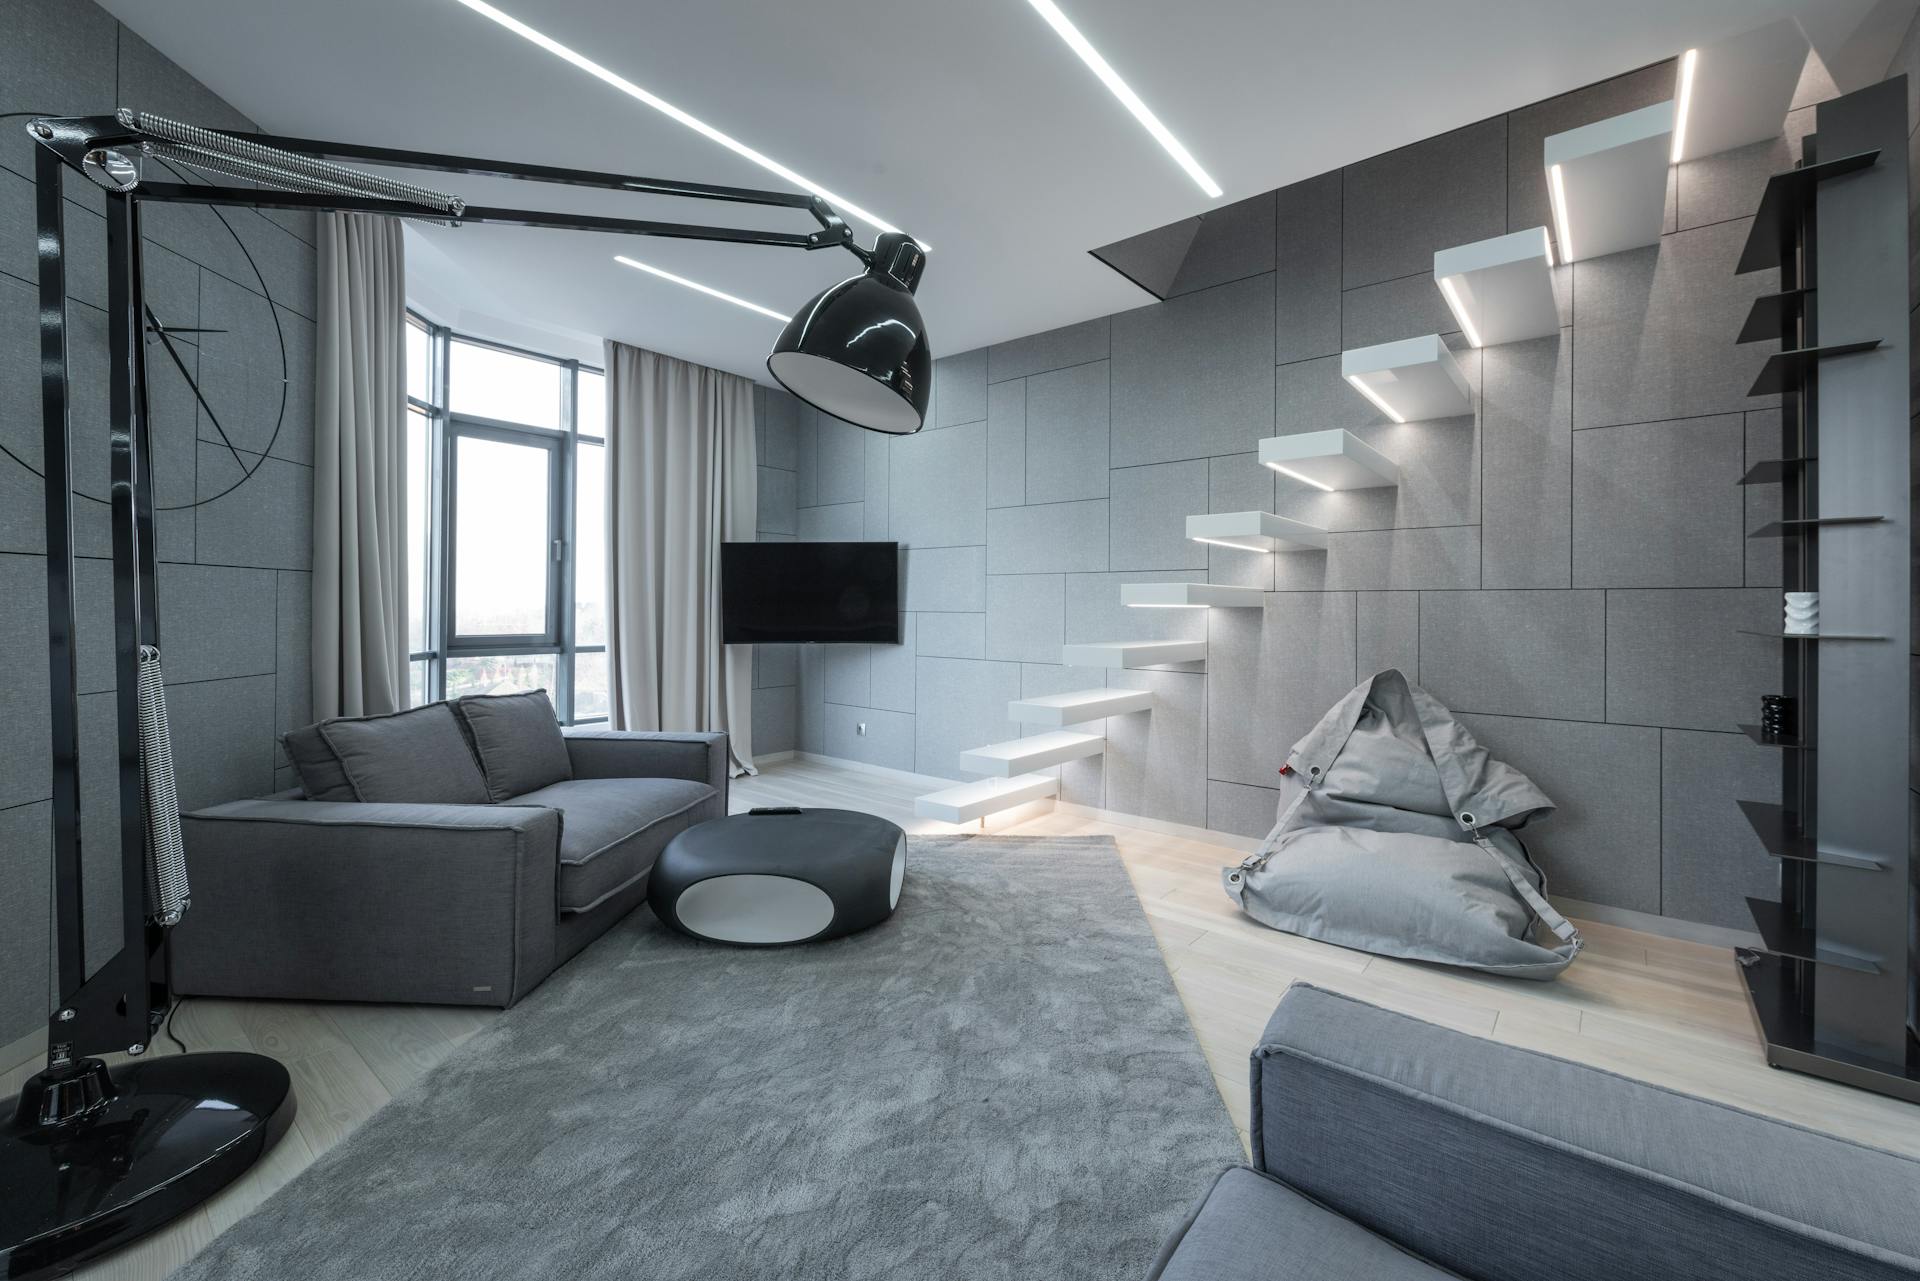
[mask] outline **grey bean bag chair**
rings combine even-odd
[[[1256,853],[1222,873],[1227,894],[1251,917],[1276,929],[1382,955],[1443,963],[1522,978],[1549,979],[1558,975],[1582,948],[1579,934],[1545,898],[1545,882],[1514,831],[1555,806],[1524,774],[1490,756],[1437,700],[1391,669],[1357,686],[1293,747],[1282,772],[1278,822]],[[1562,941],[1551,948],[1531,939],[1536,922]]]

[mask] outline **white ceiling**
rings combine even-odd
[[[495,0],[508,12],[931,244],[920,298],[936,353],[952,353],[1150,302],[1087,250],[1790,15],[1835,49],[1889,21],[1889,0],[1392,0],[1107,0],[1062,0],[1068,14],[1227,192],[1210,203],[1022,0],[653,0]],[[755,187],[783,185],[764,171],[449,0],[103,0],[128,26],[271,132]],[[602,334],[766,381],[763,360],[779,323],[612,263],[621,252],[787,313],[858,265],[846,254],[519,229],[435,227],[412,240],[417,294],[446,321],[510,341],[594,355]],[[805,214],[440,176],[428,182],[481,204],[514,203],[809,230]]]

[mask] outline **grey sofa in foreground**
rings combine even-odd
[[[725,734],[574,731],[564,739],[572,777],[495,804],[416,804],[305,800],[299,790],[202,809],[182,817],[193,905],[172,936],[174,989],[189,995],[510,1006],[644,899],[652,865],[673,834],[727,812],[728,754]]]
[[[1286,993],[1251,1058],[1253,1166],[1226,1170],[1161,1253],[1152,1281],[1424,1281],[1453,1275],[1481,1281],[1618,1281],[1665,1278],[1711,1281],[1868,1281],[1920,1277],[1920,1162],[1585,1066],[1440,1028],[1305,984]]]

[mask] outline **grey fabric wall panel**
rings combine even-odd
[[[1416,684],[1419,680],[1419,619],[1420,593],[1412,591],[1363,591],[1357,593],[1356,682],[1380,671],[1397,668]]]
[[[752,726],[754,751],[759,757],[796,750],[796,706],[792,687],[755,688],[752,694]]]
[[[1356,683],[1356,599],[1351,592],[1283,593],[1268,596],[1264,610],[1214,610],[1209,636],[1207,769],[1209,778],[1258,786],[1272,785],[1290,747]]]
[[[958,658],[986,658],[986,614],[980,613],[925,612],[918,615],[916,653],[928,656]]]
[[[890,536],[890,456],[887,437],[873,433],[863,433],[863,455],[865,467],[863,503],[864,537],[869,540],[887,540]]]
[[[1267,354],[1273,349],[1275,290],[1271,278],[1256,277],[1173,299],[1163,304],[1122,313],[1113,318],[1111,463],[1119,467],[1245,451],[1271,432],[1274,420],[1273,384],[1267,373]]]
[[[1107,358],[1109,354],[1111,317],[1099,318],[994,345],[988,349],[988,377],[992,383]]]
[[[1660,730],[1646,728],[1483,715],[1461,714],[1459,719],[1491,753],[1523,770],[1556,803],[1557,811],[1520,833],[1547,876],[1549,893],[1650,913],[1660,912]]]
[[[1198,582],[1206,581],[1202,571],[1144,571],[1135,573],[1071,574],[1065,576],[1065,639],[1069,644],[1122,640],[1206,640],[1212,610],[1136,608],[1122,604],[1121,587],[1129,583]],[[1255,610],[1238,610],[1230,612],[1256,614]]]
[[[934,426],[943,427],[982,421],[987,417],[987,399],[986,395],[988,356],[983,349],[940,358],[936,363],[935,379],[937,402]]]
[[[1334,354],[1340,350],[1342,325],[1341,260],[1342,176],[1337,170],[1281,189],[1276,193],[1276,365]]]
[[[1309,590],[1364,590],[1471,589],[1479,585],[1479,528],[1472,526],[1330,533],[1327,553],[1276,553],[1276,587],[1282,591]]]
[[[821,656],[828,647],[817,645],[801,645],[799,649],[799,681],[796,691],[796,735],[798,750],[815,753],[825,753],[825,684]]]
[[[818,646],[823,698],[828,702],[859,706],[867,706],[870,698],[870,647],[863,644],[828,644]]]
[[[1476,414],[1400,425],[1388,423],[1354,429],[1353,434],[1400,465],[1399,485],[1327,493],[1279,476],[1274,512],[1321,528],[1338,531],[1476,524],[1480,521],[1480,437]],[[1471,375],[1479,362],[1470,358],[1461,363]]]
[[[1274,511],[1277,474],[1259,464],[1256,453],[1217,456],[1208,460],[1207,512]],[[1274,589],[1274,555],[1209,544],[1198,544],[1207,552],[1208,581],[1221,584],[1257,587],[1265,591]]]
[[[809,408],[802,412],[816,420],[818,440],[818,474],[815,501],[818,505],[846,504],[863,500],[865,483],[864,453],[866,433],[862,429]]]
[[[1726,732],[1742,721],[1757,721],[1760,694],[1777,690],[1780,675],[1779,642],[1741,634],[1739,629],[1779,632],[1783,619],[1780,593],[1765,589],[1614,591],[1606,592],[1607,720]]]
[[[783,392],[756,386],[756,426],[758,461],[760,465],[790,471],[797,471],[800,401]]]
[[[797,646],[792,644],[760,644],[755,646],[754,673],[755,688],[767,688],[788,687],[796,684],[798,663]]]
[[[869,705],[881,709],[910,712],[915,710],[915,662],[920,614],[908,613],[903,615],[900,645],[876,645],[871,647],[869,679]]]
[[[1336,428],[1357,429],[1390,423],[1389,419],[1352,388],[1340,374],[1340,358],[1337,354],[1284,364],[1275,368],[1275,431],[1271,434],[1291,434]]]
[[[1108,497],[1109,410],[1108,362],[1099,361],[1025,378],[1024,434],[1025,446],[1024,504],[1039,504]]]
[[[1744,499],[1738,481],[1744,469],[1743,417],[1740,413],[1577,431],[1573,440],[1573,584],[1578,587],[1740,586],[1745,548]]]
[[[987,513],[987,565],[989,573],[1094,572],[1107,569],[1109,502],[1103,499],[1011,508],[995,508]]]
[[[986,610],[986,547],[979,545],[948,547],[909,547],[904,552],[905,591],[904,606],[909,611],[938,610],[963,611],[982,611]]]
[[[160,624],[181,797],[189,807],[269,791],[276,785],[276,731],[310,715],[308,616],[316,251],[311,215],[148,205],[143,222],[146,299],[166,326],[226,330],[176,338],[181,360],[219,416],[219,430],[164,353],[149,351],[149,426],[153,441]],[[43,504],[33,194],[35,150],[17,123],[0,133],[0,442],[14,458],[0,457],[0,554],[0,580],[0,657],[12,676],[0,690],[0,844],[22,866],[0,869],[16,889],[0,915],[0,1045],[38,1025],[46,1011],[50,792]],[[64,114],[109,113],[120,103],[204,125],[250,129],[254,126],[99,8],[82,0],[0,0],[0,28],[30,38],[0,40],[0,76],[18,107]],[[119,876],[113,766],[110,564],[104,559],[82,559],[75,570],[78,662],[82,700],[82,789],[90,959],[97,964],[117,945]],[[105,199],[90,183],[67,185],[70,416],[76,489],[98,499],[108,494]],[[74,505],[75,545],[82,558],[111,556],[108,506],[83,496]],[[15,945],[39,957],[33,964],[15,964]]]
[[[1111,473],[1110,492],[1109,568],[1117,570],[1207,569],[1209,547],[1186,538],[1185,516],[1208,511],[1209,459],[1194,460],[1116,469]]]
[[[896,712],[830,703],[825,708],[826,755],[911,772],[914,758],[914,715]],[[862,724],[867,728],[863,735],[859,729]]]
[[[986,424],[982,422],[940,431],[925,431],[890,444],[890,532],[893,539],[917,547],[983,545],[986,541]]]
[[[1273,827],[1277,818],[1279,791],[1275,788],[1259,787],[1210,779],[1207,784],[1207,826],[1215,830],[1245,837],[1264,837]]]
[[[1789,112],[1781,137],[1688,161],[1675,168],[1676,227],[1680,230],[1750,216],[1758,206],[1768,177],[1793,167],[1801,153],[1800,141],[1813,125],[1813,110],[1807,108]]]
[[[1059,574],[997,575],[988,578],[985,623],[985,658],[1033,663],[1058,663],[1065,636],[1065,578]]]
[[[1605,598],[1599,591],[1495,591],[1422,593],[1419,616],[1421,684],[1452,709],[1520,716],[1599,721],[1605,718]]]
[[[865,515],[863,502],[857,501],[797,509],[798,538],[805,541],[857,541],[865,538]]]
[[[1342,349],[1365,347],[1431,333],[1450,335],[1460,333],[1460,326],[1428,271],[1346,290],[1342,297]]]
[[[1343,229],[1343,285],[1348,288],[1421,273],[1431,274],[1433,251],[1502,234],[1507,214],[1507,118],[1496,117],[1353,164],[1344,170]]]
[[[962,751],[1012,737],[1019,731],[1006,717],[1008,703],[1020,697],[1021,667],[1016,663],[926,657],[916,660],[916,696],[919,709],[915,717],[915,771],[937,777],[962,778],[957,761]]]
[[[1110,687],[1153,690],[1155,698],[1152,710],[1105,718],[1105,732],[1110,751],[1103,758],[1107,807],[1131,814],[1199,827],[1206,826],[1206,680],[1201,674],[1135,670],[1113,672],[1108,683]]]
[[[1276,192],[1268,192],[1207,211],[1203,216],[1173,280],[1168,296],[1185,294],[1261,274],[1274,270],[1276,241]]]
[[[796,497],[796,476],[794,472],[761,465],[758,469],[758,524],[760,532],[797,533]]]
[[[1744,897],[1775,899],[1780,889],[1780,862],[1767,853],[1733,801],[1774,797],[1780,783],[1779,749],[1756,745],[1740,732],[1713,733],[1668,729],[1662,731],[1662,913],[1742,930],[1752,928]]]
[[[1778,343],[1732,344],[1754,298],[1778,288],[1764,271],[1737,276],[1733,272],[1751,220],[1745,219],[1665,236],[1660,245],[1577,262],[1573,265],[1578,323],[1573,327],[1575,428],[1667,420],[1769,405],[1778,399],[1749,398],[1746,394],[1765,359],[1778,350]]]
[[[1745,413],[1745,455],[1742,466],[1749,468],[1760,462],[1782,457],[1782,416],[1780,410],[1758,410]],[[1752,587],[1782,587],[1784,580],[1783,557],[1785,540],[1744,538],[1744,583]],[[1780,518],[1783,514],[1781,485],[1743,485],[1743,532],[1750,532]]]
[[[1483,491],[1482,586],[1538,588],[1570,586],[1571,565],[1572,439],[1571,350],[1569,333],[1563,330],[1559,336],[1487,348],[1482,352]]]
[[[1507,231],[1551,225],[1552,219],[1543,158],[1543,144],[1546,137],[1674,98],[1676,62],[1669,60],[1509,112],[1508,116]]]
[[[1024,505],[1027,500],[1026,379],[1014,379],[989,385],[988,394],[988,429],[986,494],[988,507]]]

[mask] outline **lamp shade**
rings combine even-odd
[[[833,285],[801,308],[783,330],[767,362],[769,373],[798,398],[831,415],[867,429],[888,434],[911,434],[923,427],[930,395],[932,356],[914,294],[924,266],[925,252],[907,235],[890,232],[878,238],[866,272]]]

